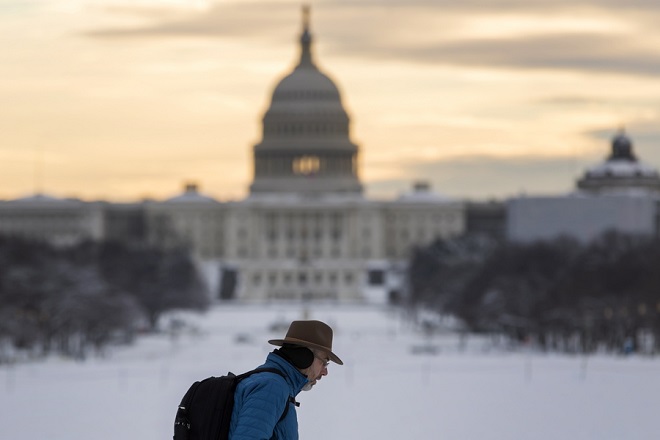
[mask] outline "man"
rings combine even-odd
[[[281,347],[268,354],[266,362],[258,368],[273,368],[283,372],[284,378],[277,373],[265,372],[251,375],[239,383],[235,392],[235,402],[230,424],[229,440],[267,440],[271,439],[298,440],[298,427],[295,397],[302,390],[309,390],[324,376],[328,375],[327,366],[330,361],[343,366],[341,359],[332,352],[333,331],[327,324],[314,320],[292,321],[284,339],[268,340],[270,344]]]

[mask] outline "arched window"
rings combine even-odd
[[[293,171],[295,174],[308,175],[317,173],[320,169],[320,158],[316,156],[300,156],[302,157],[295,158],[293,162]]]

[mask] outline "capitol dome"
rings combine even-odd
[[[254,180],[250,188],[251,194],[286,193],[320,194],[327,193],[361,194],[362,187],[357,176],[358,147],[349,139],[350,119],[342,103],[340,91],[334,82],[316,66],[312,54],[312,38],[309,28],[309,8],[303,8],[303,30],[300,40],[300,59],[293,71],[280,80],[274,89],[269,107],[263,118],[263,140],[254,147]]]
[[[632,141],[622,129],[612,139],[610,156],[603,162],[589,168],[577,183],[578,189],[589,192],[596,193],[647,192],[660,193],[660,176],[654,168],[639,161],[634,153]]]

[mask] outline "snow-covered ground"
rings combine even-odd
[[[266,340],[284,335],[289,320],[305,318],[324,320],[335,328],[335,352],[344,360],[345,366],[330,365],[329,374],[312,391],[300,394],[298,414],[301,438],[318,440],[355,439],[442,439],[627,440],[658,439],[657,409],[660,403],[660,359],[635,357],[546,355],[493,349],[489,342],[471,337],[462,351],[456,335],[436,335],[431,340],[421,335],[396,312],[373,308],[320,306],[304,309],[299,305],[261,306],[217,306],[206,315],[181,315],[189,323],[178,336],[163,334],[140,338],[133,346],[113,348],[104,359],[91,358],[85,362],[62,359],[0,367],[0,439],[45,440],[159,440],[170,438],[176,406],[192,381],[212,375],[245,371],[260,364],[271,347]],[[436,347],[437,353],[412,354],[425,347]],[[283,323],[284,329],[271,329]]]

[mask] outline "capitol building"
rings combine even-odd
[[[187,183],[183,193],[166,200],[123,204],[51,198],[43,194],[0,203],[0,233],[46,240],[60,246],[72,245],[85,240],[119,240],[130,243],[143,243],[164,248],[187,247],[202,269],[213,298],[249,301],[286,300],[326,300],[352,302],[384,303],[402,293],[404,265],[415,246],[428,244],[437,238],[455,236],[465,232],[467,223],[466,203],[434,195],[426,182],[415,182],[410,192],[394,200],[370,200],[365,197],[359,175],[359,147],[351,139],[351,120],[344,107],[341,94],[335,82],[319,68],[314,57],[308,12],[305,8],[300,39],[300,58],[292,71],[281,79],[273,91],[269,107],[263,116],[261,141],[253,147],[254,177],[249,189],[249,196],[239,201],[219,201],[204,195],[195,183]]]
[[[314,56],[308,9],[303,9],[300,55],[294,68],[277,83],[263,118],[261,139],[253,148],[253,177],[247,198],[236,201],[222,201],[206,196],[194,181],[186,183],[182,193],[163,201],[147,200],[135,203],[87,202],[76,199],[59,199],[40,194],[14,200],[0,201],[0,234],[45,240],[58,246],[70,246],[88,240],[105,240],[170,249],[183,247],[190,252],[206,279],[210,296],[215,299],[255,302],[294,300],[383,303],[405,296],[405,268],[415,247],[428,245],[438,239],[474,234],[521,242],[572,235],[586,242],[609,230],[655,236],[660,235],[660,178],[656,170],[636,159],[631,139],[622,131],[612,139],[612,153],[604,162],[585,171],[571,194],[539,197],[523,195],[504,201],[467,201],[438,196],[425,181],[411,182],[411,190],[392,200],[371,200],[364,195],[360,174],[360,148],[351,138],[351,119],[345,108],[336,82],[320,69]]]

